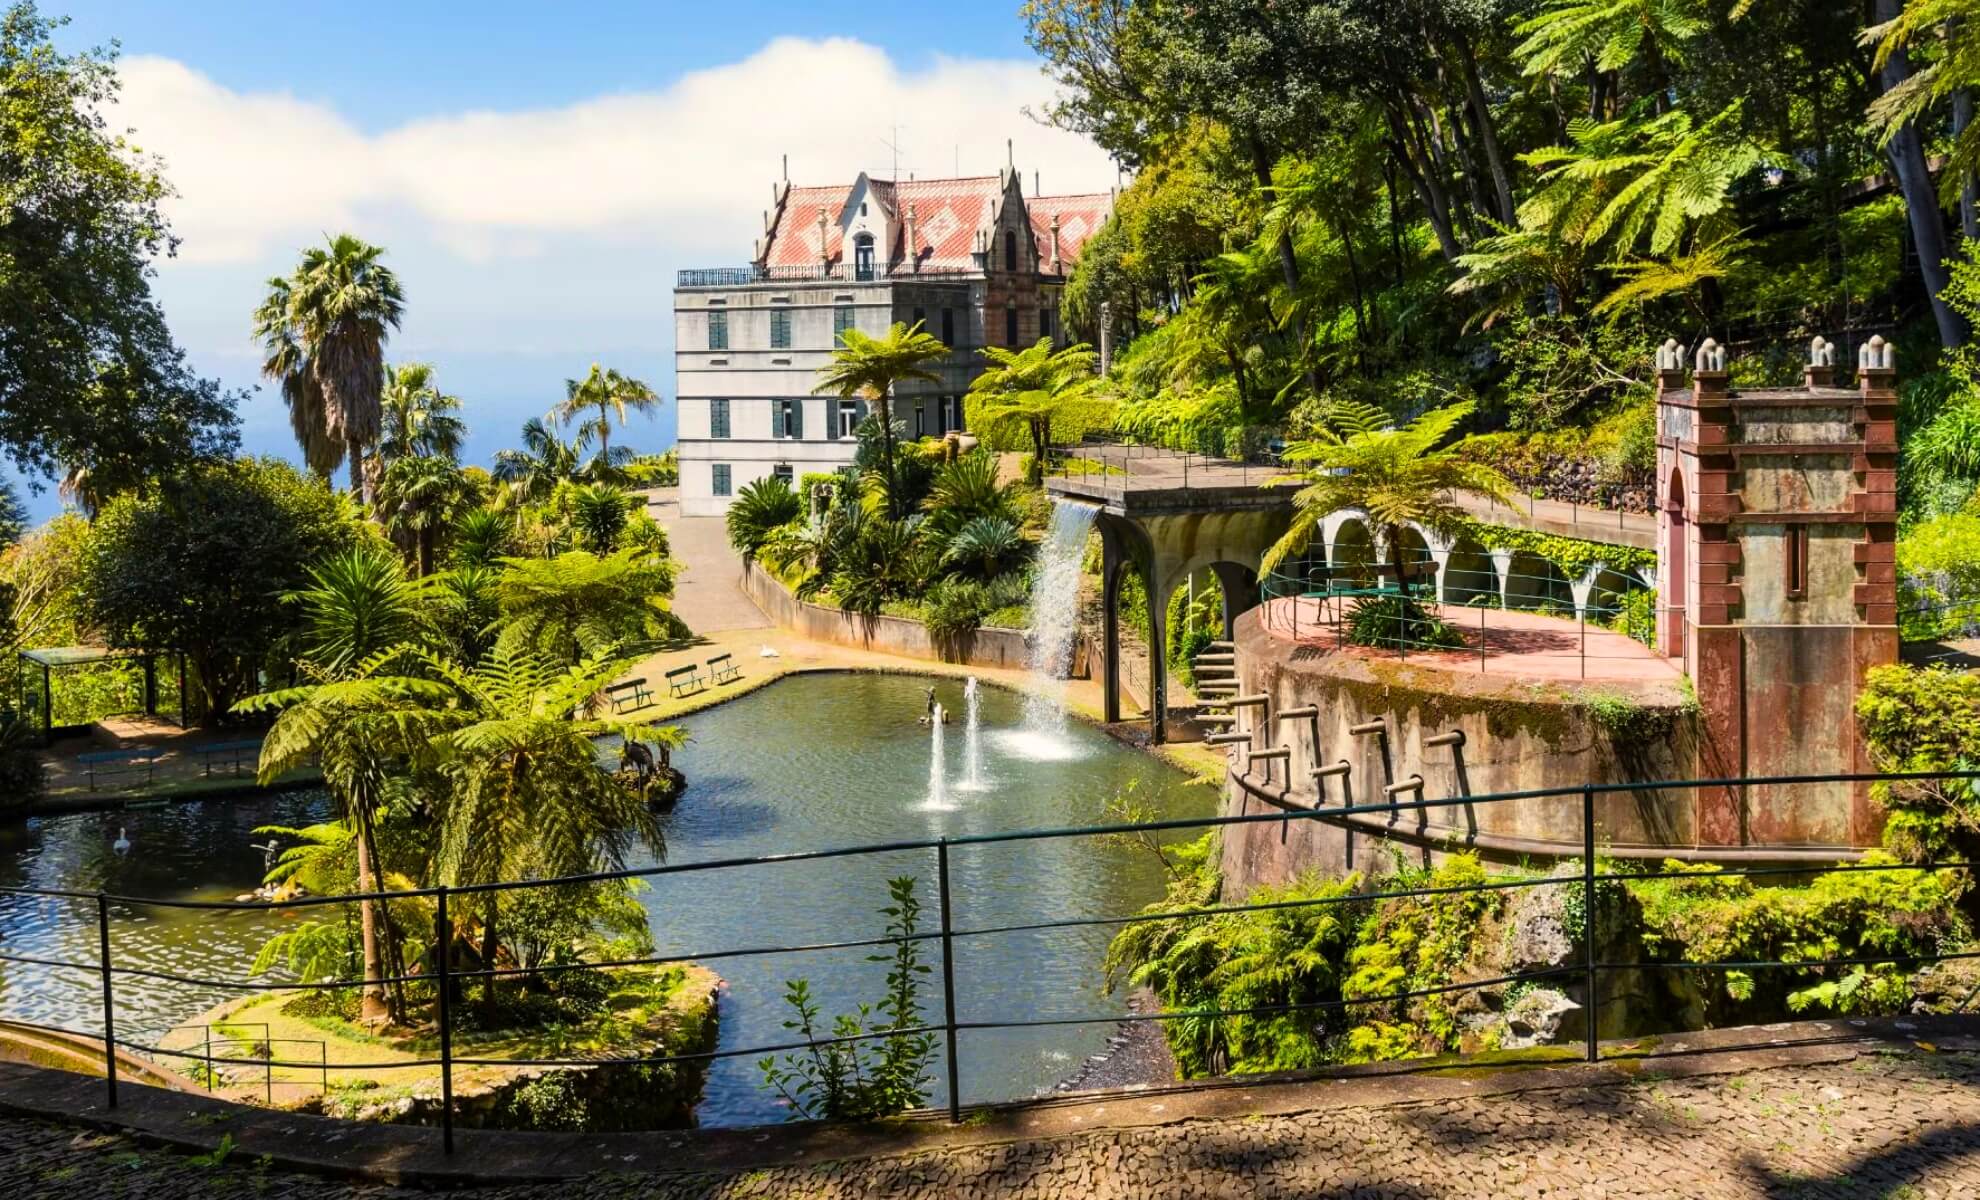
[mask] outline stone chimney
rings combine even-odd
[[[906,209],[904,223],[904,251],[911,270],[916,274],[919,270],[918,245],[916,235],[917,214],[915,205],[911,200]]]
[[[821,207],[817,216],[818,248],[823,269],[829,274],[831,265],[831,256],[827,236],[828,220],[825,210]]]
[[[1681,390],[1685,385],[1685,363],[1687,348],[1673,339],[1668,339],[1655,352],[1656,385],[1659,394]]]
[[[1052,217],[1050,228],[1050,253],[1052,274],[1062,274],[1061,247],[1060,216],[1056,211]]]

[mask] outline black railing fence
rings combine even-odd
[[[1980,779],[1980,770],[1892,774],[1839,774],[1616,783],[1434,798],[1326,805],[1324,787],[1314,808],[1294,803],[1274,811],[1069,828],[1041,828],[662,865],[559,878],[259,902],[169,900],[76,890],[6,887],[0,895],[75,901],[95,909],[95,961],[0,953],[0,963],[84,973],[95,979],[101,992],[102,1029],[79,1029],[2,1017],[0,1022],[54,1034],[103,1040],[106,1104],[118,1105],[119,1050],[179,1061],[193,1077],[204,1066],[209,1082],[216,1058],[210,1041],[174,1050],[119,1033],[118,981],[137,977],[240,993],[359,988],[368,982],[352,976],[306,982],[195,976],[114,962],[112,909],[155,908],[227,912],[305,910],[375,901],[432,900],[437,932],[449,929],[449,904],[479,894],[909,852],[931,854],[936,886],[934,930],[792,945],[741,945],[599,962],[455,970],[444,953],[433,955],[434,971],[394,974],[370,984],[433,986],[438,1052],[431,1057],[371,1062],[326,1062],[322,1054],[285,1060],[270,1041],[262,1057],[225,1056],[224,1065],[317,1073],[340,1072],[437,1070],[441,1089],[440,1130],[444,1148],[454,1146],[453,1073],[461,1067],[581,1067],[682,1064],[916,1035],[936,1035],[945,1049],[946,1103],[950,1120],[960,1120],[966,1085],[957,1051],[960,1040],[980,1031],[1349,1010],[1446,993],[1550,979],[1579,981],[1585,992],[1585,1059],[1599,1062],[1601,978],[1605,972],[1666,969],[1689,971],[1818,970],[1884,964],[1912,964],[1980,957],[1980,951],[1950,950],[1930,954],[1717,962],[1603,961],[1596,888],[1606,881],[1666,879],[1693,872],[1603,870],[1597,799],[1615,794]],[[1382,995],[1236,1009],[1168,1011],[1031,1018],[1023,1013],[964,1014],[955,968],[957,943],[1000,935],[1193,919],[1205,916],[1558,886],[1582,887],[1581,962]],[[983,846],[1068,839],[1178,835],[1237,826],[1312,821],[1355,823],[1359,837],[1368,838],[1364,817],[1387,817],[1391,838],[1458,851],[1477,836],[1463,827],[1430,823],[1430,815],[1463,808],[1473,832],[1477,805],[1557,800],[1580,814],[1581,844],[1562,847],[1564,858],[1579,850],[1579,872],[1502,877],[1456,886],[1384,888],[1378,875],[1366,891],[1322,897],[1219,905],[1177,911],[1074,914],[1027,922],[972,926],[951,888],[952,858]],[[454,990],[473,980],[574,971],[609,971],[747,957],[895,947],[911,941],[939,949],[940,1013],[920,1026],[673,1055],[512,1058],[456,1053]],[[1970,861],[1863,864],[1845,861],[1847,847],[1800,847],[1794,866],[1725,864],[1722,877],[1815,876],[1852,871],[1916,872],[1974,868]],[[45,974],[8,980],[15,989],[56,986]],[[1834,849],[1838,862],[1806,857]],[[1403,814],[1415,814],[1415,829],[1396,823]]]

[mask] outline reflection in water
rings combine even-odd
[[[1163,816],[1206,813],[1214,796],[1158,762],[1075,723],[1068,731],[1080,757],[1062,764],[1006,757],[993,736],[983,742],[990,790],[952,798],[950,811],[926,812],[933,733],[920,723],[926,682],[906,676],[837,675],[796,677],[686,721],[694,740],[674,757],[691,783],[677,810],[662,818],[671,864],[861,844],[1099,822],[1107,799],[1133,778]],[[263,871],[254,826],[326,820],[332,809],[320,792],[256,800],[194,804],[0,824],[0,883],[173,898],[228,899],[252,889]],[[654,876],[641,892],[661,954],[846,940],[878,935],[889,876],[915,875],[930,929],[937,901],[932,850]],[[1160,868],[1126,848],[1072,839],[955,847],[950,854],[957,930],[1128,912],[1160,894]],[[974,1021],[1101,1015],[1120,1011],[1118,1000],[1098,995],[1099,966],[1110,929],[1092,928],[959,937],[955,943],[959,1020]],[[113,905],[113,956],[119,963],[198,976],[239,978],[267,937],[295,920],[341,920],[335,909],[288,915],[188,911]],[[877,998],[886,970],[862,949],[721,960],[713,964],[729,983],[720,1018],[722,1049],[784,1041],[784,981],[806,976],[828,1015]],[[1020,1096],[1055,1083],[1078,1060],[1103,1049],[1110,1025],[964,1032],[960,1043],[966,1102]],[[95,963],[94,902],[0,896],[0,943],[8,952]],[[95,973],[0,964],[0,1013],[90,1031],[101,1027]],[[148,1040],[234,992],[134,977],[118,977],[119,1034]],[[708,1125],[774,1121],[784,1114],[758,1089],[755,1055],[716,1060],[700,1116]],[[978,699],[986,733],[1020,721],[1021,700],[987,687]],[[941,987],[933,982],[923,994],[929,1020],[940,1020]],[[121,857],[111,849],[120,824],[127,826],[133,850]],[[960,685],[941,681],[938,702],[960,704]],[[939,952],[931,942],[926,962],[939,968]],[[950,779],[963,765],[944,760]]]

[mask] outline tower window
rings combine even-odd
[[[955,343],[954,316],[953,309],[946,307],[941,310],[941,339],[945,345],[953,347]]]
[[[1018,312],[1014,305],[1005,310],[1005,346],[1015,348],[1018,344]]]
[[[726,399],[712,399],[710,403],[710,438],[723,439],[731,437],[730,401]]]
[[[716,463],[711,465],[711,475],[712,495],[719,497],[724,497],[732,495],[732,480],[730,464]]]
[[[835,342],[841,341],[845,333],[855,327],[855,308],[850,304],[840,304],[835,306],[834,313],[834,332]]]
[[[1006,230],[1004,236],[1006,271],[1018,271],[1018,242],[1015,231]]]
[[[708,350],[728,350],[728,324],[726,311],[711,311],[708,316]]]
[[[791,344],[791,315],[788,308],[779,307],[771,309],[770,318],[770,348],[775,349],[789,349]]]

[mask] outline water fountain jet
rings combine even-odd
[[[1028,695],[1021,728],[1004,735],[1011,752],[1035,761],[1059,761],[1080,757],[1080,750],[1068,733],[1064,681],[1071,675],[1078,631],[1078,595],[1088,538],[1099,510],[1092,505],[1056,499],[1047,538],[1040,544],[1031,600],[1032,619],[1030,669],[1037,676]]]

